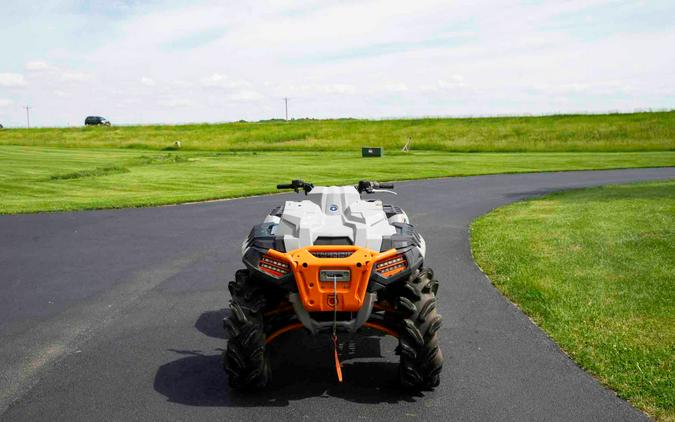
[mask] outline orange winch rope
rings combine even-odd
[[[337,340],[337,336],[333,334],[333,340],[334,356],[336,373],[338,378],[338,381],[342,383],[343,379],[341,368],[341,364],[339,360],[338,351]]]

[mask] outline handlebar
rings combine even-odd
[[[394,184],[390,183],[382,183],[375,181],[371,181],[361,180],[356,187],[359,193],[373,193],[377,189],[394,189]]]
[[[382,183],[374,181],[361,180],[355,187],[359,193],[373,193],[379,189],[394,189],[394,183]],[[297,194],[302,189],[306,195],[308,193],[315,187],[312,183],[305,182],[301,180],[292,180],[290,184],[276,184],[277,189],[293,189]]]
[[[301,188],[304,192],[306,196],[315,186],[311,183],[305,182],[301,180],[292,180],[290,184],[278,184],[276,189],[293,189],[298,194]]]

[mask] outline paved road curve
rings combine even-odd
[[[397,388],[395,381],[397,366],[393,339],[376,335],[345,338],[345,384],[335,384],[325,336],[313,339],[300,332],[285,335],[274,345],[274,382],[266,393],[251,397],[230,392],[220,364],[220,351],[225,345],[221,323],[229,297],[224,284],[240,266],[239,245],[251,226],[263,218],[265,211],[291,195],[262,197],[170,207],[0,217],[0,419],[9,421],[72,420],[337,420],[639,420],[644,416],[585,374],[515,307],[502,298],[471,260],[467,229],[471,220],[499,205],[556,190],[593,185],[675,177],[675,168],[610,171],[506,175],[442,179],[398,184],[395,202],[405,208],[428,242],[428,262],[442,282],[438,297],[444,321],[441,336],[446,361],[441,386],[433,392],[413,396]]]

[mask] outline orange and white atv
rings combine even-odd
[[[360,195],[378,192],[390,192],[394,185],[362,180],[357,186],[321,187],[297,180],[276,187],[305,192],[306,200],[289,201],[271,210],[262,223],[254,226],[242,246],[244,269],[237,271],[234,281],[229,283],[231,315],[223,321],[230,338],[224,356],[224,366],[231,386],[240,389],[255,389],[264,387],[270,378],[271,370],[266,346],[285,332],[303,328],[312,334],[331,333],[338,380],[342,380],[337,347],[337,331],[354,333],[363,327],[378,330],[398,338],[399,344],[396,350],[400,357],[399,379],[403,385],[417,389],[429,389],[438,385],[443,359],[437,335],[442,320],[436,309],[436,295],[438,284],[431,269],[423,267],[426,242],[410,223],[405,212],[396,206],[383,204],[380,200],[363,200]]]

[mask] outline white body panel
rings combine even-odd
[[[356,189],[350,186],[338,187],[316,187],[307,195],[307,199],[302,201],[286,201],[283,213],[278,222],[275,234],[284,236],[284,242],[286,250],[290,251],[298,248],[313,245],[318,237],[348,237],[355,245],[378,251],[380,250],[383,236],[389,236],[395,234],[396,230],[390,223],[384,211],[380,200],[370,201],[361,200],[360,195]],[[395,221],[408,223],[406,214],[399,214],[392,217]]]
[[[403,210],[387,218],[381,200],[363,200],[354,186],[328,187],[317,186],[309,192],[305,199],[300,201],[285,201],[282,215],[268,215],[263,222],[274,223],[272,234],[276,236],[283,236],[285,250],[290,251],[315,244],[317,238],[324,237],[334,238],[339,237],[349,238],[352,244],[376,251],[381,250],[383,236],[390,236],[396,233],[393,223],[409,223],[408,217]],[[418,249],[423,257],[425,254],[425,240],[419,235],[420,243]],[[246,253],[247,245],[246,239],[242,245],[242,253]]]

